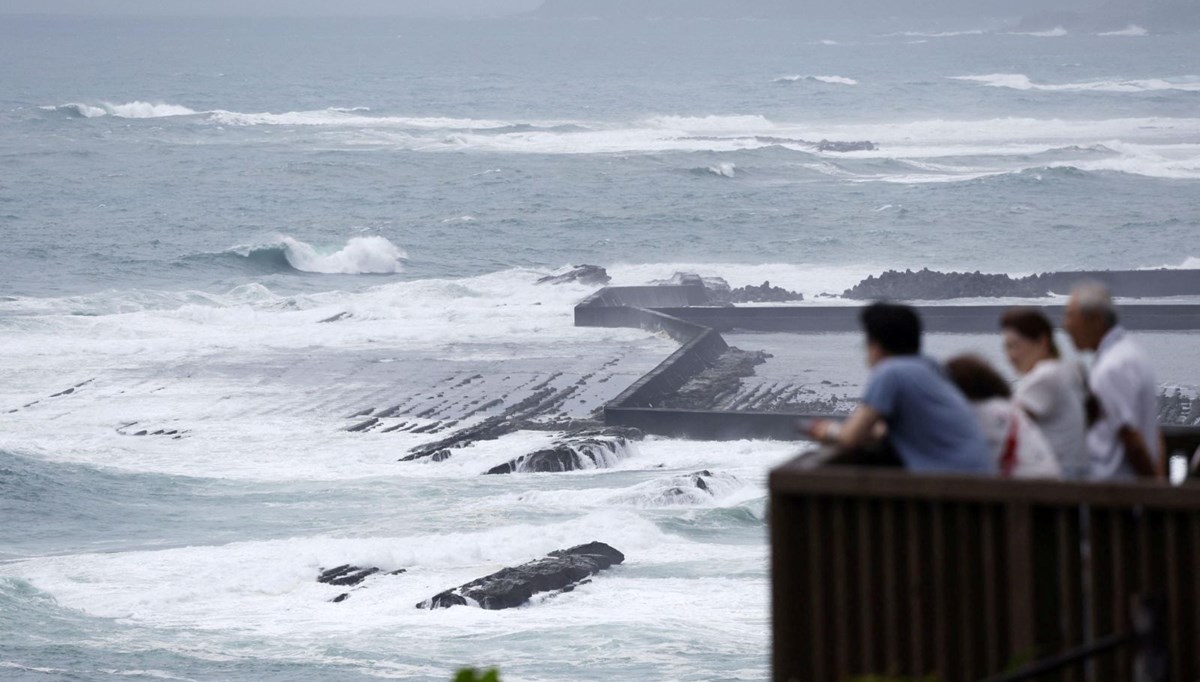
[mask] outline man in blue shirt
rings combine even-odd
[[[860,451],[880,435],[881,423],[887,426],[883,436],[907,469],[916,472],[995,473],[996,467],[983,434],[965,398],[945,376],[933,360],[920,354],[921,322],[915,310],[908,306],[876,302],[862,310],[861,317],[867,340],[867,361],[871,370],[862,402],[844,423],[824,419],[814,422],[807,431],[814,439],[837,446],[844,453]]]

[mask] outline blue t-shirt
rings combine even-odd
[[[995,468],[985,438],[964,396],[944,375],[935,362],[921,355],[888,357],[871,370],[862,403],[876,410],[887,423],[889,440],[908,469],[915,472],[995,473]]]

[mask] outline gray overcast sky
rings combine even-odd
[[[0,13],[105,14],[171,15],[278,15],[282,16],[359,15],[457,15],[505,14],[533,9],[541,5],[541,0],[0,0]]]

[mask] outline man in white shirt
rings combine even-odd
[[[1101,284],[1084,284],[1075,288],[1066,308],[1063,325],[1080,351],[1095,351],[1095,360],[1087,382],[1099,405],[1099,415],[1087,432],[1086,439],[1090,461],[1089,479],[1097,480],[1130,479],[1139,476],[1160,476],[1162,471],[1162,443],[1157,422],[1157,386],[1147,357],[1118,323],[1116,310],[1109,291]]]

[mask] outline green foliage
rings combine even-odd
[[[857,677],[852,678],[852,682],[938,682],[937,676],[913,677],[897,677],[874,675]]]
[[[500,682],[499,671],[494,668],[481,672],[474,668],[466,668],[458,671],[454,677],[453,682]]]

